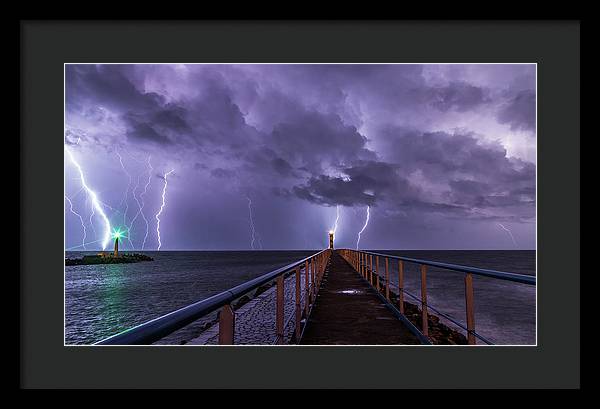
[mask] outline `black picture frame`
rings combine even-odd
[[[292,388],[301,387],[330,388],[576,388],[580,387],[580,25],[579,21],[364,21],[20,21],[20,87],[21,107],[20,130],[20,247],[20,386],[24,388]],[[88,62],[138,63],[163,62],[291,62],[538,63],[538,158],[537,169],[538,345],[531,347],[452,348],[350,347],[288,347],[180,348],[167,346],[94,348],[64,347],[63,280],[63,201],[63,64]]]

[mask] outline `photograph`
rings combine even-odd
[[[64,62],[64,343],[65,347],[168,346],[203,348],[255,346],[282,348],[313,346],[476,347],[536,346],[538,342],[537,276],[537,62],[496,62],[333,63],[305,62],[228,63]]]

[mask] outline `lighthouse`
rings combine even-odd
[[[334,233],[333,231],[329,231],[329,249],[333,249],[334,247]]]
[[[114,257],[118,257],[118,245],[119,237],[118,234],[115,238],[114,247]]]
[[[113,257],[119,257],[119,252],[118,254],[119,246],[119,240],[122,236],[123,238],[123,233],[119,230],[114,230],[112,234],[115,240],[114,243],[114,248]]]

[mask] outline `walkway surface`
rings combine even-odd
[[[420,344],[419,340],[387,309],[377,296],[375,292],[360,276],[335,250],[332,255],[321,284],[313,310],[300,343],[306,345],[381,345],[404,344]]]
[[[273,286],[235,311],[235,321],[234,344],[239,345],[273,345],[276,340],[275,316],[276,288]],[[289,343],[292,338],[295,327],[295,275],[293,274],[284,281],[284,343]],[[217,322],[198,336],[187,343],[189,345],[218,345],[219,324]],[[301,269],[301,294],[304,294],[304,269]],[[304,306],[304,296],[301,300]]]

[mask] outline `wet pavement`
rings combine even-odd
[[[405,344],[420,344],[419,340],[391,313],[380,300],[374,291],[360,276],[338,253],[334,252],[327,267],[317,297],[316,302],[301,340],[301,344],[306,345],[382,345]]]
[[[373,345],[420,344],[418,340],[385,306],[377,297],[375,292],[341,256],[334,251],[326,268],[317,297],[301,341],[301,345]],[[275,343],[275,287],[271,287],[235,311],[235,326],[234,345],[271,345]],[[284,281],[284,314],[285,318],[284,343],[292,342],[295,325],[294,309],[295,301],[295,277],[292,275]],[[218,345],[219,326],[217,322],[188,343],[188,345]],[[304,294],[304,270],[301,270],[301,293]]]

